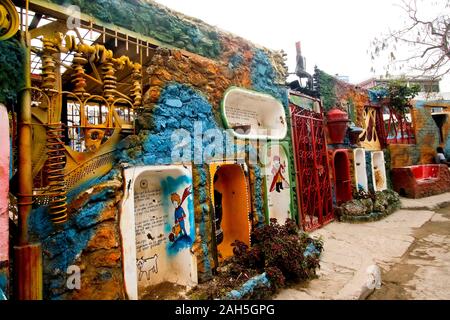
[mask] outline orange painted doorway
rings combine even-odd
[[[233,248],[231,245],[235,240],[239,240],[250,246],[250,234],[251,224],[249,219],[250,205],[247,179],[243,167],[238,164],[217,164],[215,163],[210,165],[210,172],[212,180],[211,187],[211,197],[214,210],[212,222],[213,226],[213,237],[216,237],[217,256],[219,264],[225,259],[233,255]],[[220,239],[219,244],[217,239]]]

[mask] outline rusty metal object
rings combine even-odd
[[[43,42],[42,61],[42,85],[43,90],[49,94],[56,93],[57,91],[55,87],[56,81],[56,63],[53,56],[54,54],[58,53],[53,40],[46,37],[44,37],[42,41]]]
[[[115,90],[116,92],[117,86],[117,78],[115,75],[116,70],[115,69],[112,61],[106,61],[106,62],[102,64],[103,84],[103,94],[107,101],[110,103],[114,102]]]
[[[33,120],[37,135],[35,139],[37,144],[43,139],[41,127],[47,128],[47,153],[34,152],[34,159],[33,175],[39,173],[46,160],[45,170],[48,170],[48,185],[44,190],[40,190],[39,201],[45,203],[50,202],[52,218],[55,222],[62,222],[67,218],[63,204],[66,198],[66,192],[90,180],[106,173],[112,168],[113,152],[121,137],[120,133],[122,129],[130,129],[128,123],[124,123],[115,110],[120,105],[124,105],[131,109],[142,105],[141,64],[132,62],[126,55],[114,59],[112,51],[99,44],[89,45],[81,42],[77,44],[76,38],[71,34],[64,37],[62,33],[52,33],[47,30],[43,37],[44,47],[42,54],[43,58],[43,83],[41,90],[42,98],[38,107],[33,110]],[[62,96],[66,96],[75,102],[80,109],[80,123],[78,127],[83,133],[86,151],[82,152],[75,151],[62,143],[62,128],[60,122]],[[73,73],[70,78],[75,87],[72,92],[63,92],[58,88],[59,74],[58,53],[74,53],[72,64]],[[117,91],[116,71],[126,67],[132,70],[132,83],[131,93],[129,97]],[[100,114],[99,122],[89,123],[87,115],[87,105],[98,104],[103,110],[107,109],[105,122],[105,114]],[[88,78],[98,82],[104,88],[102,96],[92,95],[87,91],[86,85]],[[95,79],[85,73],[85,66],[89,63],[95,70],[99,65],[102,77]]]
[[[25,55],[23,65],[25,89],[19,90],[19,102],[20,108],[18,126],[18,191],[16,195],[18,199],[17,203],[18,209],[18,243],[14,248],[15,258],[14,260],[16,273],[14,277],[15,291],[15,298],[19,300],[35,300],[42,299],[43,289],[42,282],[42,254],[40,244],[29,244],[28,219],[32,209],[33,199],[32,158],[32,123],[31,98],[30,39],[28,31],[28,1],[26,1],[26,24],[25,31],[21,35],[21,44],[25,49]]]
[[[51,220],[55,223],[62,223],[67,221],[67,200],[66,193],[67,195],[64,176],[64,171],[66,160],[64,144],[62,141],[62,131],[63,133],[62,123],[49,124],[47,128],[47,153],[48,157],[46,166],[47,168],[48,192],[51,198],[49,207],[50,209]]]
[[[15,281],[15,299],[20,300],[42,300],[43,296],[43,281],[42,258],[42,252],[40,244],[28,244],[14,247],[14,257],[15,265],[14,269],[15,275],[14,277]]]
[[[141,66],[137,64],[136,64],[133,69],[132,80],[132,87],[131,92],[132,90],[131,97],[132,97],[134,101],[133,105],[134,109],[142,106],[142,88],[141,84],[142,78],[142,73]]]
[[[16,34],[19,28],[19,17],[14,5],[10,0],[0,0],[0,40],[6,40],[10,38]]]
[[[87,59],[83,57],[81,53],[75,53],[74,56],[73,61],[73,65],[72,65],[75,71],[75,72],[72,76],[72,83],[73,81],[75,87],[73,91],[76,95],[82,99],[88,97],[89,95],[90,94],[86,92],[86,86],[85,71],[84,66],[88,63]]]

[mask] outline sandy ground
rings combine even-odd
[[[366,268],[375,264],[381,268],[383,285],[370,296],[371,299],[422,299],[431,298],[440,299],[449,298],[450,286],[449,265],[450,267],[449,246],[450,216],[449,209],[438,210],[439,207],[450,203],[450,192],[437,196],[418,200],[402,199],[402,209],[380,221],[360,224],[353,224],[334,222],[312,233],[312,237],[323,237],[325,249],[321,261],[321,268],[318,273],[319,278],[304,284],[299,284],[283,290],[274,299],[291,300],[345,299],[361,299],[367,295],[366,283],[369,277]]]

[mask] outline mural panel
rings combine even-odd
[[[266,159],[265,164],[265,174],[267,198],[267,216],[269,219],[276,218],[279,224],[284,224],[287,218],[292,218],[292,193],[289,168],[289,158],[287,154],[287,150],[284,145],[276,143],[270,143],[265,149],[265,155]]]
[[[150,292],[155,285],[165,282],[188,286],[194,285],[197,281],[197,274],[195,257],[190,250],[195,240],[195,229],[192,187],[192,172],[190,167],[172,165],[174,166],[152,166],[129,168],[125,170],[125,176],[127,183],[127,188],[122,208],[121,229],[123,241],[126,288],[130,298],[137,299]]]

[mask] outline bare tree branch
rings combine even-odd
[[[402,69],[403,64],[407,64],[409,69],[419,71],[424,75],[434,76],[437,75],[441,76],[449,71],[444,67],[450,59],[450,0],[440,4],[434,4],[435,8],[441,10],[436,12],[433,18],[425,17],[424,10],[434,6],[422,1],[420,2],[428,7],[420,7],[417,0],[400,0],[400,3],[396,5],[404,12],[408,22],[402,27],[388,33],[379,39],[375,38],[371,45],[370,53],[373,59],[379,57],[381,53],[389,50],[389,64],[385,67],[388,71],[392,66],[395,70],[399,65]],[[405,45],[413,48],[405,58],[397,57],[402,52],[398,52],[397,47],[405,49]],[[394,51],[390,51],[392,46]]]

